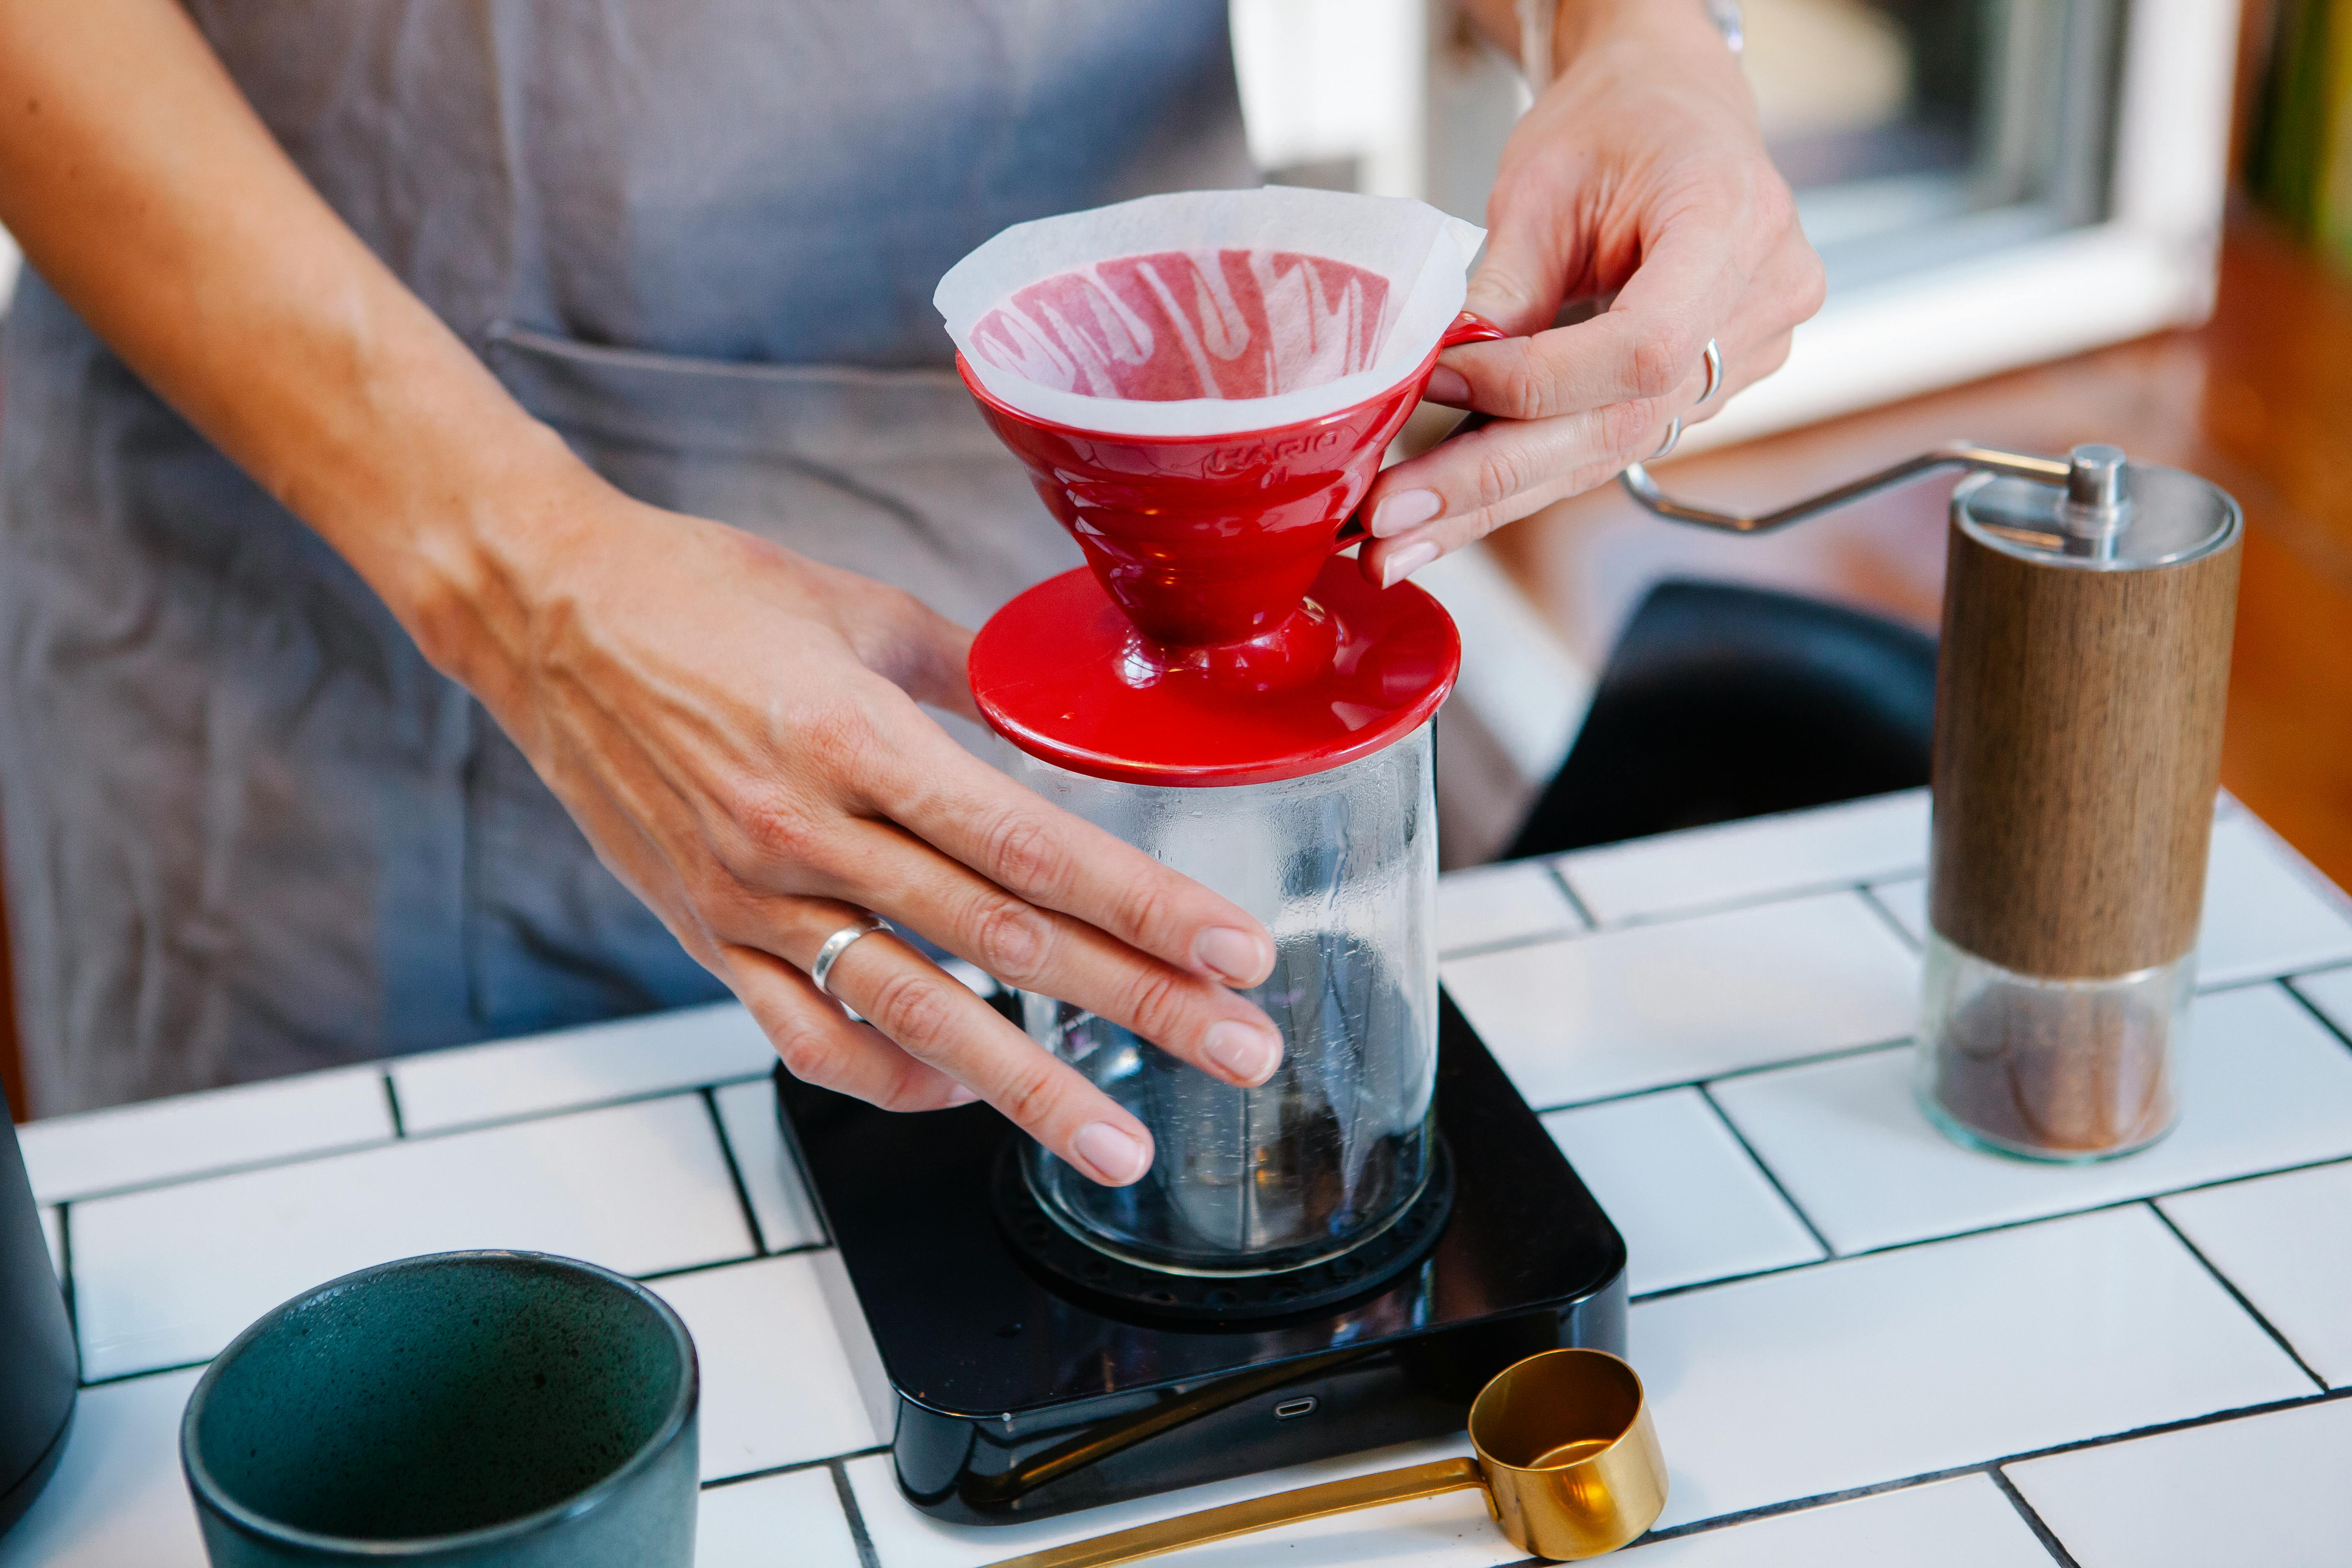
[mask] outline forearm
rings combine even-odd
[[[1612,37],[1638,37],[1669,45],[1688,42],[1722,47],[1704,0],[1537,0],[1552,5],[1552,69],[1556,73],[1569,61]],[[1523,37],[1520,7],[1514,0],[1456,0],[1487,38],[1516,61],[1520,56]]]
[[[518,407],[462,343],[341,223],[275,143],[180,7],[170,0],[0,0],[0,219],[19,239],[31,264],[159,395],[345,556],[446,669],[479,679],[485,607],[513,597],[498,581],[568,524],[561,499],[595,482],[553,435]]]

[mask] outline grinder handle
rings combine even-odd
[[[2120,453],[2104,460],[2087,454],[2112,453],[2113,448],[2080,447],[2069,459],[2055,459],[1983,447],[1966,441],[1953,441],[1829,490],[1765,513],[1727,512],[1698,506],[1663,494],[1643,463],[1629,464],[1619,476],[1622,487],[1642,508],[1664,519],[1737,533],[1762,533],[1819,515],[1923,475],[1958,466],[2064,488],[2074,494],[2077,484],[2092,485],[2095,468],[2111,475],[2120,459]]]
[[[1156,1555],[1304,1521],[1486,1485],[1475,1460],[1455,1458],[1304,1488],[1195,1512],[1000,1562],[990,1568],[1108,1568]]]

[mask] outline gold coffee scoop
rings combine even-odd
[[[1597,1349],[1561,1349],[1522,1359],[1491,1379],[1473,1404],[1466,1425],[1477,1458],[1454,1458],[1291,1490],[1185,1515],[1001,1562],[991,1568],[1102,1568],[1319,1517],[1475,1488],[1485,1490],[1490,1512],[1517,1548],[1554,1562],[1595,1556],[1621,1547],[1644,1532],[1663,1510],[1668,1488],[1665,1468],[1639,1378],[1624,1361]]]

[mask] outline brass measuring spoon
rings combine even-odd
[[[1473,1404],[1466,1425],[1477,1458],[1455,1458],[1313,1486],[1188,1514],[1000,1562],[991,1568],[1104,1568],[1295,1522],[1470,1488],[1484,1489],[1491,1512],[1515,1547],[1554,1562],[1595,1556],[1624,1545],[1644,1532],[1663,1510],[1668,1488],[1665,1468],[1639,1378],[1622,1359],[1594,1349],[1561,1349],[1522,1359],[1491,1379]]]

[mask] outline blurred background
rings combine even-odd
[[[1690,435],[1660,473],[1670,487],[1720,504],[1761,510],[1958,437],[2047,453],[2094,438],[2208,476],[2239,497],[2250,520],[2223,781],[2339,882],[2352,881],[2352,489],[2344,485],[2346,402],[2352,390],[2352,2],[2311,0],[1748,0],[1746,67],[1770,143],[1829,273],[1829,305],[1800,335],[1789,367]],[[1591,694],[1639,607],[1661,581],[1692,578],[1777,590],[1932,634],[1939,614],[1948,481],[1931,481],[1767,539],[1727,538],[1652,521],[1611,489],[1556,506],[1423,575],[1456,609],[1473,646],[1444,758],[1447,859],[1466,864],[1510,847],[1531,799],[1574,742]],[[1274,179],[1419,196],[1480,219],[1496,153],[1526,100],[1515,64],[1484,44],[1447,0],[1234,0],[1234,28],[1255,153]]]
[[[1690,434],[1661,474],[1671,489],[1744,510],[1772,506],[1957,437],[2044,453],[2092,439],[2204,474],[2237,495],[2249,518],[2223,781],[2338,883],[2352,884],[2352,486],[2346,479],[2352,379],[2352,0],[1747,0],[1745,62],[1770,144],[1829,271],[1830,299],[1781,373]],[[1456,612],[1468,645],[1463,686],[1441,731],[1445,858],[1457,865],[1566,843],[1520,837],[1532,803],[1574,746],[1612,659],[1659,584],[1683,579],[1792,597],[1755,599],[1783,639],[1827,638],[1857,710],[1874,703],[1899,761],[1685,808],[1685,817],[1580,829],[1587,835],[1658,826],[1925,781],[1919,681],[1931,682],[1949,480],[1928,482],[1766,540],[1722,537],[1648,520],[1611,488],[1549,509],[1423,574]],[[1254,153],[1276,181],[1419,197],[1481,220],[1496,155],[1527,100],[1515,63],[1485,45],[1448,0],[1232,0],[1232,22]],[[1741,774],[1769,739],[1726,738],[1715,773]],[[1405,444],[1440,437],[1452,416],[1424,409]],[[0,302],[18,263],[0,235]],[[1860,748],[1791,740],[1832,759]],[[1651,649],[1672,627],[1653,604]]]

